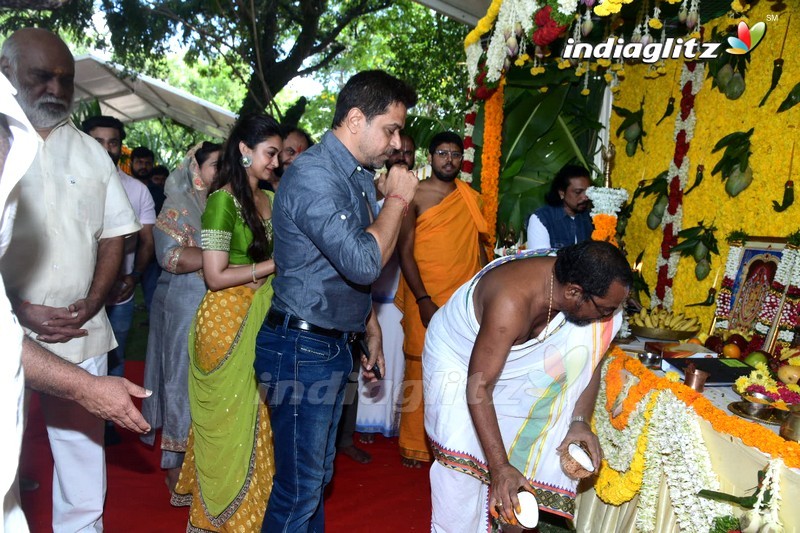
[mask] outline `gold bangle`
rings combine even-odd
[[[251,266],[251,271],[253,283],[257,283],[256,272],[256,263],[252,263]]]

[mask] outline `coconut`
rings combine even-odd
[[[564,472],[572,479],[579,480],[590,476],[594,473],[594,468],[591,456],[580,444],[573,442],[568,447],[567,453],[561,453],[561,465]]]
[[[515,515],[520,525],[526,529],[531,529],[537,527],[539,516],[538,503],[534,494],[526,491],[520,491],[517,495],[519,504],[520,512],[515,511]]]

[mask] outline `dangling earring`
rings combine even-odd
[[[241,164],[244,168],[248,168],[252,165],[252,161],[251,157],[243,154],[240,160]]]

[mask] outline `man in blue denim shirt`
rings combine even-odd
[[[378,217],[373,169],[383,166],[390,155],[401,147],[400,136],[408,108],[416,103],[416,93],[403,82],[381,71],[364,71],[350,78],[338,97],[332,127],[317,144],[299,156],[284,174],[273,208],[276,271],[272,307],[257,338],[255,368],[259,381],[265,385],[273,432],[276,471],[262,531],[287,532],[324,531],[323,490],[332,477],[336,430],[341,413],[345,381],[352,368],[351,344],[363,332],[371,356],[361,358],[366,377],[374,379],[373,366],[384,369],[380,327],[372,310],[370,288],[395,248],[401,221],[416,190],[417,178],[403,165],[397,165],[377,184],[387,199]]]

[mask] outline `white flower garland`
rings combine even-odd
[[[609,365],[605,365],[602,372],[601,391],[598,395],[598,405],[602,406],[603,415],[595,417],[596,432],[605,458],[609,465],[616,471],[628,471],[636,451],[638,440],[645,426],[644,412],[650,398],[657,391],[651,391],[634,409],[630,414],[628,420],[628,425],[621,431],[612,426],[610,418],[605,411],[606,400],[607,396],[605,374]],[[638,381],[629,376],[628,380],[620,393],[621,398],[626,397],[629,389]]]
[[[516,28],[520,28],[527,34],[533,30],[534,14],[542,5],[535,0],[505,0],[501,5],[495,25],[486,54],[487,82],[493,83],[499,80],[509,55],[506,41],[513,35],[516,35]],[[467,64],[472,84],[478,72],[478,63],[480,59],[481,51],[480,44],[469,46],[467,52]],[[573,0],[563,0],[567,3],[574,3],[577,9],[577,2]],[[475,45],[478,50],[469,50]],[[525,39],[523,36],[518,39]]]
[[[731,245],[726,262],[725,273],[725,277],[733,281],[735,277],[740,263],[744,253],[744,248],[740,246]]]
[[[609,466],[619,472],[628,471],[637,449],[637,442],[645,428],[645,410],[650,403],[654,394],[659,395],[647,426],[648,438],[644,458],[644,468],[635,521],[637,531],[654,533],[659,490],[662,478],[666,478],[675,515],[681,531],[706,533],[715,517],[732,514],[729,504],[702,498],[696,495],[702,489],[719,490],[719,480],[713,469],[709,453],[703,439],[697,415],[670,391],[651,390],[642,398],[629,415],[627,427],[620,431],[613,427],[606,406],[608,401],[606,376],[609,365],[605,364],[601,371],[602,376],[594,419],[595,429]],[[636,379],[628,379],[619,396],[624,398]]]
[[[757,512],[761,517],[762,521],[759,531],[783,531],[783,526],[778,514],[781,496],[780,493],[780,474],[779,470],[783,465],[783,461],[779,458],[769,460],[763,483],[757,493],[756,501],[753,507],[753,511]],[[768,504],[763,503],[763,499],[767,490],[770,490],[770,500]]]
[[[798,252],[797,248],[785,248],[779,263],[773,280],[785,287],[790,284],[798,273],[797,264]]]
[[[570,16],[574,14],[577,10],[578,6],[578,0],[558,0],[558,7],[557,11],[562,14],[566,16]]]
[[[696,493],[703,489],[719,490],[719,481],[712,468],[710,456],[704,442],[696,414],[670,391],[662,391],[654,408],[649,428],[649,439],[657,448],[657,452],[670,492],[670,497],[677,521],[682,531],[706,533],[715,517],[730,514],[731,506],[727,504],[700,497]],[[640,495],[639,508],[654,508],[658,505],[656,500],[647,501]],[[655,522],[640,524],[637,514],[637,526],[642,531],[655,531]]]
[[[593,206],[590,212],[592,218],[599,214],[603,214],[616,216],[622,205],[628,199],[629,195],[628,190],[621,188],[612,188],[591,186],[587,189],[586,194],[592,202]]]
[[[479,63],[483,52],[480,42],[478,42],[468,46],[465,50],[468,75],[468,85],[469,89],[473,90],[477,87],[475,82],[478,74]]]
[[[704,77],[704,63],[696,63],[694,71],[690,71],[684,63],[681,75],[681,93],[687,83],[692,82],[691,94],[696,95],[701,89]],[[685,130],[685,143],[690,144],[693,138],[696,124],[696,114],[693,107],[686,119],[682,121],[680,110],[677,114],[674,127],[674,138],[676,142],[680,132]],[[690,159],[688,153],[684,156],[680,169],[674,164],[674,157],[670,162],[668,176],[678,176],[680,190],[685,190],[688,184],[689,176]],[[683,212],[681,204],[673,215],[666,210],[661,222],[662,234],[668,225],[672,223],[672,234],[676,235],[682,228]],[[666,260],[660,252],[656,261],[656,273],[666,264],[669,279],[674,279],[680,258],[680,253],[671,253]],[[651,300],[651,307],[661,306],[666,309],[672,309],[674,302],[674,294],[671,286],[666,286],[663,300],[653,293]]]

